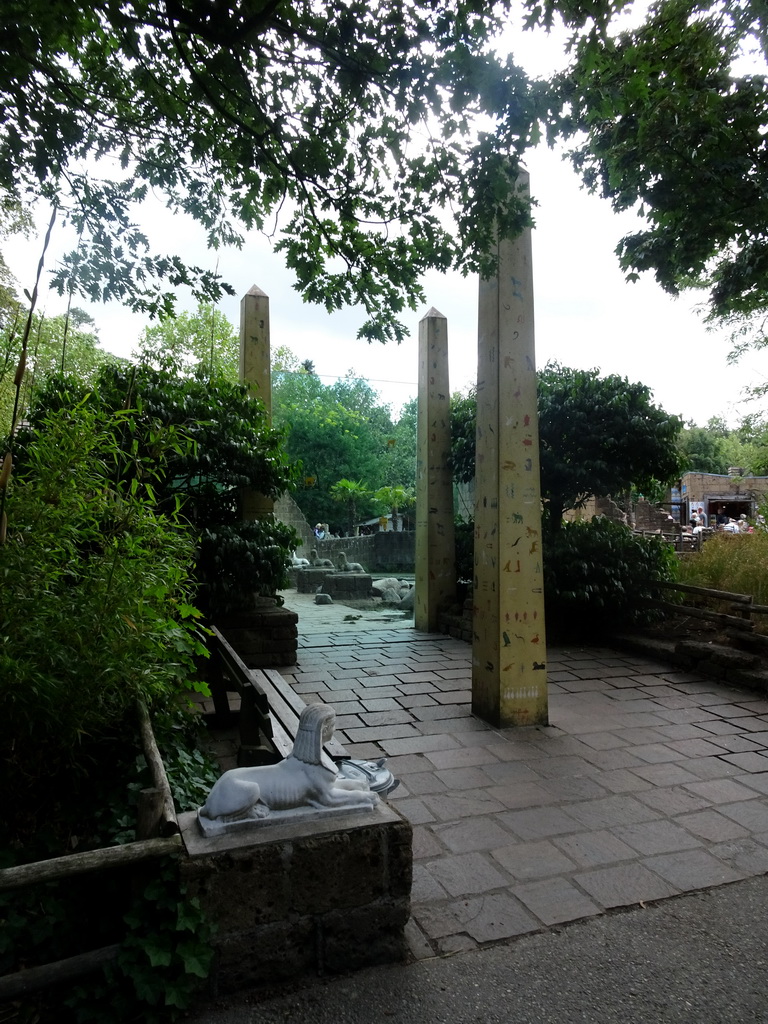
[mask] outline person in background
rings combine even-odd
[[[704,527],[708,527],[708,518],[702,506],[698,506],[697,511],[698,518],[700,526]]]

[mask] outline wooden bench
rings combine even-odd
[[[214,706],[216,724],[225,727],[238,722],[240,742],[238,753],[238,766],[277,763],[291,752],[298,728],[299,718],[306,705],[301,696],[295,693],[287,681],[275,669],[252,669],[247,666],[217,628],[213,627],[209,645],[211,660],[210,685]],[[332,770],[337,770],[336,761],[349,756],[342,744],[332,738],[323,747],[323,763]],[[240,696],[240,714],[230,710],[229,692],[237,692]]]

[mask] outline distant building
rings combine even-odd
[[[768,495],[768,476],[743,475],[741,467],[732,467],[727,474],[717,474],[690,472],[682,476],[678,487],[671,490],[672,503],[679,503],[679,522],[688,523],[693,513],[700,505],[706,514],[710,525],[714,525],[718,512],[722,508],[726,517],[738,519],[742,514],[753,520],[759,506]]]

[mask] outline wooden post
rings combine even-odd
[[[240,309],[240,338],[239,371],[241,381],[248,385],[251,395],[262,400],[271,422],[272,407],[269,297],[254,284],[242,298]],[[244,489],[241,497],[244,520],[265,519],[273,513],[274,503],[270,498],[250,489]]]
[[[415,585],[415,627],[427,632],[438,631],[438,611],[456,597],[456,581],[453,496],[450,462],[451,443],[449,373],[446,318],[433,307],[419,323],[419,368],[417,434],[416,570]]]
[[[479,312],[474,566],[472,706],[473,713],[499,727],[547,724],[548,715],[541,531],[541,509],[534,339],[533,281],[531,259],[531,229],[515,239],[498,242],[498,277],[480,281]],[[528,173],[521,172],[519,182],[528,188]]]

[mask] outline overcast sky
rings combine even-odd
[[[734,366],[727,365],[728,336],[707,331],[695,307],[702,299],[693,292],[676,300],[666,295],[647,274],[636,284],[625,283],[613,249],[634,223],[631,215],[615,216],[606,202],[583,191],[574,173],[560,155],[541,147],[527,157],[532,192],[538,203],[533,241],[537,365],[553,360],[569,366],[617,374],[650,386],[657,404],[700,425],[716,414],[734,424],[746,412],[759,411],[759,405],[741,401],[744,386],[763,382],[768,374],[768,355],[751,353]],[[425,309],[403,317],[411,336],[400,347],[356,341],[355,333],[365,318],[361,310],[350,309],[330,316],[321,308],[304,304],[293,290],[291,277],[264,237],[252,235],[243,250],[218,253],[218,270],[235,288],[237,297],[221,302],[222,311],[237,325],[240,297],[255,283],[270,297],[272,348],[286,344],[301,360],[310,358],[326,383],[352,369],[365,376],[395,410],[416,394],[418,322],[432,306],[448,318],[451,391],[463,390],[477,379],[477,279],[431,274],[426,282]],[[149,233],[163,251],[178,252],[189,261],[215,267],[217,254],[205,253],[200,229],[158,207],[148,214]],[[103,347],[122,355],[129,355],[146,321],[113,304],[92,307],[77,299],[95,317]],[[40,241],[33,244],[5,243],[4,253],[21,286],[32,291]],[[545,74],[560,58],[556,39],[532,46],[526,36],[526,63],[531,74]],[[64,311],[63,300],[44,291],[39,307],[51,315]],[[51,265],[71,241],[55,234],[47,263]],[[193,308],[190,298],[181,295],[180,308]]]

